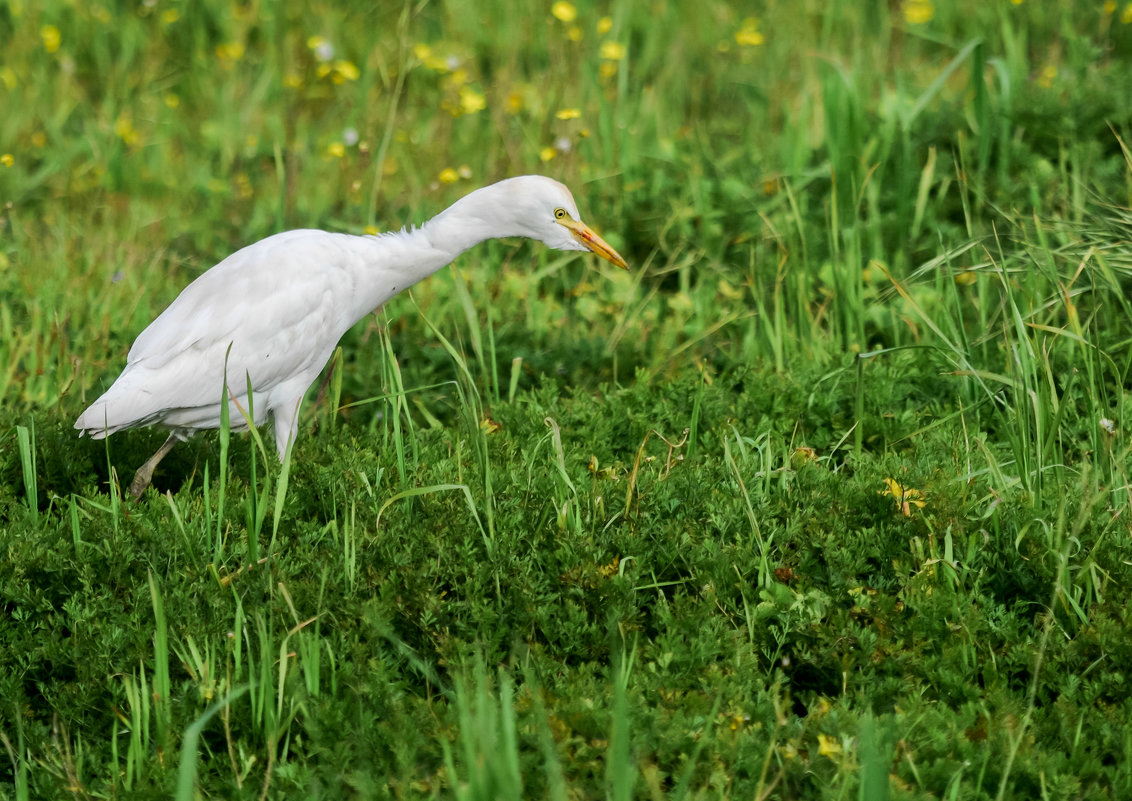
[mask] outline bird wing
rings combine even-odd
[[[233,254],[197,278],[138,337],[128,353],[126,368],[106,394],[91,406],[93,428],[118,428],[160,419],[161,411],[218,405],[226,362],[229,390],[238,398],[246,395],[246,375],[257,394],[267,393],[279,384],[309,374],[311,381],[328,359],[337,341],[355,320],[346,320],[342,313],[353,290],[357,255],[346,243],[351,238],[320,231],[300,230],[271,236]]]
[[[334,261],[333,254],[327,254],[323,239],[333,236],[325,232],[300,230],[274,235],[237,251],[198,277],[137,337],[127,356],[127,364],[145,362],[154,369],[188,351],[239,335],[241,339],[266,341],[276,332],[295,326],[319,307],[319,294],[332,287],[332,269],[325,269],[321,261]]]

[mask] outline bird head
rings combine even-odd
[[[628,269],[627,263],[616,251],[581,220],[574,200],[566,185],[544,176],[528,175],[504,180],[487,188],[493,195],[499,193],[498,203],[493,202],[494,211],[509,218],[503,226],[514,230],[514,234],[538,240],[552,248],[560,250],[588,250],[624,269]]]

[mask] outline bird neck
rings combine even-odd
[[[462,253],[487,239],[512,234],[492,211],[499,208],[488,187],[471,193],[420,226],[374,237],[359,237],[352,239],[363,249],[358,263],[366,266],[366,280],[360,280],[352,297],[353,312],[359,319],[397,294],[447,266]]]
[[[491,185],[477,190],[465,196],[424,224],[420,230],[436,250],[447,253],[449,262],[468,249],[488,239],[519,235],[523,234],[517,230],[512,230],[513,226],[503,212],[507,208],[502,198],[496,196],[501,192],[497,185]]]
[[[397,294],[447,266],[463,252],[488,239],[509,236],[523,236],[524,232],[507,211],[506,187],[496,184],[472,192],[420,226],[378,236],[357,238],[364,248],[364,254],[360,262],[366,265],[369,278],[354,296],[354,304],[359,318]]]

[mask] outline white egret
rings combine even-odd
[[[74,428],[95,438],[136,427],[157,426],[172,430],[164,444],[137,472],[128,490],[136,499],[150,483],[155,466],[175,444],[200,430],[220,427],[222,388],[226,379],[231,430],[245,430],[249,379],[253,395],[254,425],[262,425],[270,414],[280,460],[296,437],[299,411],[304,395],[328,361],[341,337],[360,319],[402,291],[444,267],[464,251],[487,239],[512,236],[533,238],[557,250],[588,250],[624,269],[626,261],[581,220],[572,195],[563,184],[543,176],[521,176],[475,190],[421,226],[375,236],[358,236],[307,229],[278,233],[237,251],[198,277],[135,339],[124,369],[113,385],[78,417]]]

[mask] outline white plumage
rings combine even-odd
[[[458,254],[487,239],[509,236],[534,238],[558,250],[589,250],[621,267],[627,266],[621,256],[579,220],[578,210],[567,187],[541,175],[508,179],[472,192],[420,227],[377,236],[355,236],[315,230],[294,230],[273,235],[236,252],[198,277],[139,335],[128,354],[126,367],[111,387],[77,418],[75,428],[96,438],[131,428],[157,425],[173,430],[165,445],[139,470],[129,490],[136,498],[148,486],[154,467],[177,440],[201,430],[218,428],[226,357],[231,427],[235,430],[246,428],[240,409],[248,409],[247,385],[250,377],[256,426],[273,417],[277,450],[281,460],[296,436],[299,410],[305,393],[327,363],[341,337],[353,324],[397,294],[450,263]]]

